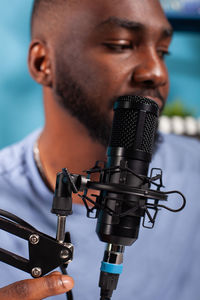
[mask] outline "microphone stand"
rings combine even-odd
[[[28,241],[29,255],[29,259],[27,259],[7,250],[0,248],[0,261],[31,274],[32,277],[37,278],[42,276],[48,273],[54,269],[60,266],[62,273],[67,275],[66,268],[73,258],[73,244],[72,246],[69,232],[65,233],[66,216],[72,214],[72,202],[71,198],[65,198],[61,200],[66,201],[62,211],[58,197],[54,204],[54,208],[52,208],[52,212],[57,214],[58,218],[57,223],[57,230],[56,239],[41,232],[36,229],[28,223],[15,215],[3,210],[0,210],[0,229],[1,229],[12,234]],[[73,300],[73,296],[71,291],[66,293],[67,300]]]
[[[162,208],[166,209],[172,212],[180,212],[185,206],[186,200],[183,194],[178,191],[161,192],[159,188],[163,187],[162,180],[162,170],[157,168],[153,168],[149,177],[135,174],[132,170],[122,165],[110,168],[101,168],[98,161],[93,168],[86,171],[87,176],[75,174],[70,174],[66,168],[63,168],[61,172],[57,174],[56,187],[52,210],[53,214],[60,212],[54,208],[61,206],[63,210],[66,203],[64,199],[72,198],[72,193],[84,192],[82,195],[78,194],[82,199],[87,211],[87,217],[92,218],[97,218],[100,210],[104,210],[109,214],[118,218],[121,218],[138,210],[143,218],[143,227],[150,228],[154,227],[156,217],[159,209]],[[123,254],[125,247],[121,245],[117,245],[108,243],[107,248],[104,254],[104,258],[102,262],[99,284],[101,291],[101,296],[100,300],[110,300],[113,292],[117,287],[119,276],[122,272]],[[113,193],[117,195],[135,195],[140,197],[137,205],[128,209],[125,212],[121,213],[106,206],[106,200],[94,194],[91,196],[97,199],[95,201],[87,195],[89,189]],[[119,172],[122,176],[124,172],[128,172],[140,178],[143,183],[141,187],[133,187],[125,184],[105,183],[103,179],[109,172]],[[159,201],[167,201],[168,195],[170,194],[179,194],[182,198],[182,205],[176,210],[159,203]],[[91,181],[90,176],[94,173],[99,173],[99,181]],[[146,218],[148,218],[148,223],[150,222],[152,226],[147,226]],[[157,189],[149,189],[152,184]],[[150,209],[154,211],[153,216],[150,212]],[[89,207],[88,202],[94,206]],[[155,170],[157,174],[153,176]]]
[[[137,208],[129,208],[126,212],[120,213],[106,206],[104,199],[100,199],[98,195],[91,195],[97,199],[95,201],[87,196],[88,189],[100,191],[112,192],[116,194],[124,194],[140,196],[143,201],[137,204],[143,217],[143,226],[149,228],[153,228],[159,208],[164,208],[173,212],[177,212],[183,209],[186,203],[184,195],[178,191],[163,192],[159,191],[162,186],[162,171],[159,169],[152,169],[150,177],[142,177],[144,185],[140,188],[131,187],[124,184],[104,183],[103,179],[106,174],[110,172],[126,172],[135,173],[131,170],[120,166],[109,168],[101,168],[98,161],[94,168],[86,171],[87,176],[75,174],[70,174],[65,167],[57,176],[56,185],[51,212],[57,215],[57,230],[56,239],[41,232],[36,229],[28,223],[16,216],[4,210],[0,210],[0,229],[1,229],[28,241],[29,253],[29,260],[15,254],[4,249],[0,248],[0,260],[5,263],[31,274],[35,278],[41,277],[59,266],[64,275],[66,271],[67,264],[73,260],[73,246],[70,239],[70,234],[65,232],[66,217],[72,213],[72,193],[84,192],[83,195],[79,194],[87,210],[87,217],[92,218],[97,218],[99,211],[104,210],[108,213],[119,218],[124,216]],[[101,300],[110,300],[113,292],[116,288],[120,272],[115,272],[116,268],[122,270],[122,266],[124,247],[119,245],[108,244],[105,254],[99,282],[101,289]],[[183,201],[182,205],[177,209],[173,209],[159,203],[159,201],[166,201],[169,194],[176,194],[180,195]],[[104,269],[106,259],[109,263],[114,262],[114,267],[112,270]],[[90,175],[94,173],[99,173],[99,181],[90,181]],[[67,293],[67,300],[74,300],[71,291]],[[145,218],[146,216],[152,225],[152,227],[146,226]],[[156,190],[150,189],[151,183],[157,188]],[[160,171],[160,174],[153,176],[155,170]],[[153,216],[150,214],[149,210],[154,210]],[[90,202],[93,206],[89,207],[87,202]],[[155,183],[158,179],[159,183]],[[151,202],[147,201],[151,198]]]

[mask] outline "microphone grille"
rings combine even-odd
[[[137,148],[140,150],[148,153],[152,153],[153,149],[154,142],[155,138],[155,135],[157,131],[158,125],[158,120],[154,115],[147,113],[145,122],[144,126],[143,139],[142,137],[141,147]]]
[[[159,106],[154,101],[146,97],[139,96],[128,95],[124,96],[120,96],[117,100],[117,102],[126,102],[124,101],[132,103],[135,105],[137,103],[141,104],[142,102],[142,104],[153,105],[157,108]]]
[[[150,99],[144,97],[136,96],[122,96],[117,99],[114,108],[115,112],[113,122],[112,129],[109,146],[112,147],[121,147],[132,150],[137,150],[151,154],[153,149],[155,134],[157,130],[159,110],[158,106],[155,102]]]

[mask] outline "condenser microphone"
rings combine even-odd
[[[122,96],[117,99],[114,106],[114,115],[109,145],[107,151],[107,161],[101,168],[100,161],[97,161],[94,167],[85,171],[88,175],[72,174],[65,168],[57,174],[55,194],[52,208],[52,212],[57,214],[61,217],[71,214],[72,193],[84,192],[80,196],[87,210],[87,217],[92,218],[97,218],[97,222],[96,231],[99,239],[107,244],[102,263],[99,284],[101,291],[101,300],[109,300],[117,286],[118,280],[123,268],[123,253],[126,246],[130,246],[136,241],[138,237],[141,219],[143,218],[143,226],[149,228],[153,227],[159,208],[163,208],[173,212],[180,212],[185,206],[186,200],[183,194],[178,191],[161,192],[162,185],[162,170],[159,168],[152,168],[149,177],[148,173],[149,165],[153,154],[158,124],[159,109],[157,104],[150,99],[144,97],[134,96]],[[182,197],[182,205],[175,209],[169,207],[160,203],[159,201],[166,201],[169,194],[176,194]],[[58,225],[59,239],[63,236],[63,228],[61,221]],[[99,193],[90,195],[97,200],[95,201],[87,194],[90,189],[101,192]],[[99,174],[99,180],[95,181],[91,180],[91,174]],[[149,219],[148,226],[145,221],[146,216]],[[150,189],[153,184],[154,188]]]
[[[149,165],[151,160],[158,123],[159,109],[157,104],[153,101],[147,98],[136,96],[121,96],[116,102],[114,108],[114,116],[110,140],[107,152],[107,168],[119,166],[128,168],[134,172],[112,172],[107,173],[104,179],[104,183],[113,183],[121,186],[122,185],[140,188],[143,183],[144,176],[147,176]],[[132,244],[137,238],[140,224],[140,218],[143,214],[142,210],[136,209],[135,211],[121,217],[112,216],[108,211],[103,210],[99,211],[96,231],[100,240],[107,243],[127,246]],[[105,196],[104,190],[100,195],[106,202],[105,206],[113,210],[117,210],[121,215],[129,209],[138,207],[139,201],[143,201],[137,196],[109,193]]]
[[[152,156],[158,124],[159,109],[157,104],[150,99],[144,97],[134,96],[122,96],[117,99],[114,106],[114,115],[109,145],[107,151],[107,163],[106,167],[110,171],[105,173],[103,180],[104,184],[111,184],[116,187],[116,192],[101,191],[98,201],[99,203],[104,202],[104,206],[108,209],[99,209],[96,231],[100,240],[108,244],[101,267],[101,273],[99,285],[101,288],[101,299],[110,299],[112,292],[116,288],[119,275],[122,271],[122,267],[124,247],[132,245],[138,237],[141,217],[145,214],[143,207],[146,203],[146,198],[137,195],[137,193],[132,194],[123,192],[128,188],[144,189],[146,184],[144,178],[147,177],[149,166]],[[111,213],[115,210],[115,214]]]

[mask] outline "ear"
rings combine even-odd
[[[36,82],[45,86],[52,86],[52,75],[51,62],[50,62],[48,49],[45,44],[38,40],[33,40],[30,45],[29,49],[28,62],[29,70],[31,75]]]

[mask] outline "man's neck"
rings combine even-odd
[[[44,90],[45,125],[38,141],[38,146],[40,154],[40,158],[43,169],[49,185],[52,190],[55,190],[56,174],[62,170],[62,168],[67,168],[70,173],[83,174],[83,170],[86,170],[94,166],[95,162],[98,160],[106,161],[106,149],[100,143],[96,142],[90,137],[87,129],[75,118],[55,100],[51,88],[45,87]],[[82,203],[79,197],[74,197],[74,202]]]
[[[56,174],[62,170],[62,168],[67,168],[70,173],[80,174],[84,174],[83,171],[93,167],[97,160],[106,160],[106,150],[103,146],[98,143],[93,141],[89,136],[84,128],[81,128],[82,125],[78,126],[74,123],[79,121],[73,119],[73,117],[69,116],[65,124],[68,124],[67,128],[63,128],[59,130],[59,128],[55,128],[51,130],[51,128],[45,127],[40,136],[38,142],[38,146],[40,154],[40,158],[41,162],[48,184],[53,191],[55,187],[56,178]],[[80,198],[75,196],[73,201],[79,203],[81,202]]]

